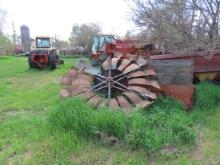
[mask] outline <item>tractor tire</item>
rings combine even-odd
[[[58,65],[58,61],[57,56],[55,53],[53,53],[49,55],[49,66],[51,70],[52,70],[56,69]]]
[[[28,61],[30,69],[31,68],[37,68],[37,65],[32,61],[32,57],[30,53],[28,56]]]

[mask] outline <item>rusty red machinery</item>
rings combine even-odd
[[[200,51],[192,54],[171,55],[154,55],[154,53],[152,45],[145,45],[145,47],[138,45],[136,41],[132,40],[113,40],[108,34],[108,38],[102,38],[103,44],[101,44],[99,39],[105,36],[98,36],[94,41],[100,44],[96,45],[96,51],[91,57],[97,59],[105,53],[105,58],[101,62],[98,68],[88,64],[81,62],[75,67],[72,68],[66,75],[62,77],[61,82],[63,88],[60,93],[62,98],[72,96],[82,96],[90,103],[96,107],[107,105],[113,109],[122,108],[128,110],[133,106],[146,107],[152,104],[158,94],[162,94],[170,96],[183,102],[189,110],[192,105],[193,96],[195,89],[193,84],[193,80],[204,81],[206,78],[211,79],[218,79],[220,70],[220,53],[216,52],[211,56],[202,56]]]
[[[220,81],[220,50],[215,50],[211,52],[201,51],[199,51],[190,53],[172,54],[159,55],[155,56],[150,56],[150,59],[155,60],[189,60],[193,61],[193,69],[194,77],[193,77],[195,82],[198,82],[206,80],[211,80]]]
[[[177,84],[170,83],[166,84],[160,83],[162,91],[168,95],[184,102],[185,106],[189,108],[192,106],[193,100],[193,94],[195,90],[194,85],[192,84],[207,80],[212,81],[216,81],[220,82],[220,50],[216,50],[208,54],[206,51],[199,51],[190,53],[172,54],[158,55],[154,56],[150,56],[151,61],[165,61],[163,62],[170,61],[179,61],[181,64],[184,60],[185,61],[191,62],[192,67],[184,68],[180,68],[185,70],[186,71],[180,70],[180,72],[187,72],[187,68],[191,72],[192,76],[191,76],[193,83]]]
[[[101,66],[100,70],[90,65],[88,65],[82,62],[80,63],[76,67],[71,69],[68,74],[62,77],[61,82],[64,87],[60,93],[62,97],[77,96],[81,96],[85,98],[89,103],[96,107],[98,107],[106,105],[114,109],[123,108],[127,111],[131,110],[132,106],[140,107],[144,108],[150,105],[156,99],[156,95],[153,91],[153,89],[160,91],[160,87],[156,80],[152,79],[157,75],[151,68],[147,68],[148,62],[144,60],[133,60],[126,58],[122,55],[115,55],[115,44],[109,43],[105,45],[105,52],[107,56]]]
[[[59,64],[63,64],[65,62],[59,58],[59,51],[55,48],[55,44],[54,40],[50,37],[42,36],[44,37],[36,37],[35,49],[30,52],[28,56],[28,61],[30,69],[31,68],[42,68],[46,66],[49,66],[51,70],[55,69],[57,68]]]

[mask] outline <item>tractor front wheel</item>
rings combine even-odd
[[[58,64],[58,60],[57,55],[53,53],[54,54],[50,54],[49,57],[49,65],[51,70],[52,70],[56,69]]]

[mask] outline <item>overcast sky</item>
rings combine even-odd
[[[110,34],[114,33],[122,36],[127,32],[125,31],[132,29],[134,26],[131,21],[129,21],[131,15],[129,6],[125,0],[0,0],[1,7],[7,11],[7,23],[5,27],[7,33],[12,33],[12,19],[14,23],[17,34],[21,34],[19,29],[22,24],[27,25],[30,29],[31,37],[35,37],[37,35],[47,35],[54,36],[55,34],[61,39],[68,39],[71,31],[72,26],[76,23],[80,24],[85,23],[97,23],[101,25],[103,34],[104,33]]]

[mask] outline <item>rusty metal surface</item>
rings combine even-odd
[[[95,93],[91,91],[87,91],[87,92],[82,93],[78,96],[81,96],[85,98],[87,100],[96,95],[95,94]]]
[[[78,70],[71,68],[73,69],[69,69],[71,70],[68,72],[69,77],[70,75],[72,79],[76,77],[78,73]]]
[[[128,79],[133,78],[143,77],[146,76],[145,72],[143,71],[136,71],[138,72],[133,72],[128,74],[127,77]]]
[[[128,101],[122,96],[118,96],[117,99],[119,104],[121,108],[125,108],[125,109],[129,108],[130,105]]]
[[[138,105],[137,103],[137,107],[144,108],[145,108],[152,104],[152,102],[148,101],[144,101],[140,102]]]
[[[121,71],[123,71],[127,66],[130,67],[128,66],[132,61],[127,59],[123,59],[120,65],[117,69]]]
[[[160,55],[150,56],[150,59],[153,60],[178,60],[180,61],[185,60],[189,60],[193,61],[193,71],[194,73],[209,72],[213,72],[220,71],[220,50],[216,50],[211,54],[207,53],[206,51],[202,51],[190,53],[187,54],[187,53],[179,55],[172,54],[166,55]]]
[[[177,84],[181,85],[192,84],[193,78],[193,64],[191,60],[178,60],[174,59],[172,60],[151,60],[150,62],[150,66],[154,68],[157,73],[157,77],[160,84]]]
[[[136,63],[140,66],[144,66],[148,64],[148,61],[140,57],[138,59],[137,57]]]
[[[145,85],[150,83],[151,82],[147,82],[149,81],[144,78],[135,78],[133,79],[128,80],[128,85]]]
[[[143,87],[139,86],[129,86],[128,88],[132,90],[137,92],[142,95],[150,98],[154,100],[155,98],[156,100],[156,94]]]
[[[142,78],[135,78],[128,80],[128,84],[131,85],[136,85],[148,88],[149,86],[149,89],[160,90],[160,86],[157,81],[153,80],[149,80]]]
[[[88,100],[88,103],[96,107],[97,107],[102,100],[102,98],[98,96],[95,96],[91,98]]]
[[[81,60],[80,60],[78,64],[77,63],[76,68],[80,71],[81,71],[86,68],[87,65],[85,61]]]
[[[119,61],[121,57],[121,56],[117,57],[116,57],[112,59],[112,64],[111,68],[114,69],[116,69]]]
[[[160,90],[161,89],[159,84],[158,81],[154,80],[149,80],[151,81],[147,81],[149,82],[145,85],[149,87],[149,89],[156,90]]]
[[[86,73],[91,74],[89,75],[94,75],[101,74],[101,70],[98,68],[94,67],[90,65],[87,65],[83,71]]]
[[[61,99],[62,98],[69,97],[70,95],[69,91],[66,89],[62,89],[60,92]]]
[[[88,81],[84,79],[76,78],[78,79],[73,80],[72,82],[72,86],[77,87],[81,86],[86,87],[88,87],[88,89],[91,85],[92,84]]]
[[[147,92],[142,94],[148,97],[153,100],[155,100],[157,97],[158,96],[154,93],[150,91]]]
[[[185,105],[187,109],[190,109],[192,106],[193,100],[193,96],[195,89],[194,85],[177,85],[171,84],[167,84],[165,85],[161,85],[162,90],[164,93],[164,94],[180,101]]]
[[[130,112],[130,107],[138,105],[140,107],[145,107],[151,104],[149,103],[155,99],[156,99],[156,94],[155,94],[149,90],[149,86],[158,87],[158,84],[154,83],[154,81],[151,82],[151,75],[156,75],[156,73],[151,70],[147,71],[142,69],[149,63],[140,58],[137,65],[137,59],[132,60],[128,59],[123,56],[119,55],[118,57],[110,58],[111,62],[107,60],[103,62],[102,69],[102,73],[97,72],[91,67],[82,62],[78,66],[79,70],[72,68],[69,72],[67,76],[62,77],[61,83],[64,87],[69,86],[60,91],[61,98],[72,96],[80,96],[86,99],[89,104],[91,104],[97,108],[108,105],[110,107],[114,109],[124,108],[126,112]],[[111,94],[109,96],[109,92],[117,92],[117,97]],[[108,91],[108,100],[105,95]],[[109,64],[112,68],[112,70],[108,70],[109,68]],[[102,97],[99,92],[104,92]],[[122,92],[119,94],[118,96],[118,92]]]
[[[121,59],[121,55],[120,55],[117,57],[112,58],[112,62],[111,67],[112,69],[116,69],[119,61]],[[108,60],[105,60],[102,65],[102,67],[105,71],[106,70],[109,68]]]
[[[67,88],[65,88],[69,91],[70,95],[71,96],[75,96],[84,92],[88,91],[88,88],[80,86],[75,87],[77,86],[72,86]]]
[[[91,76],[86,74],[78,74],[77,79],[80,79],[85,80],[89,82],[93,82],[91,81],[93,80]]]
[[[116,99],[111,99],[109,103],[109,107],[110,107],[114,109],[119,109],[120,108],[118,103]]]
[[[106,59],[102,64],[102,68],[105,70],[107,70],[109,68],[108,64],[108,60]]]
[[[146,71],[146,75],[149,76],[156,76],[157,75],[154,69],[147,69]]]
[[[72,82],[72,78],[69,76],[63,76],[60,81],[61,84],[65,86],[71,86]]]
[[[129,65],[124,71],[123,69],[123,73],[126,74],[132,71],[134,71],[140,68],[140,66],[136,64],[132,63],[134,64]]]
[[[129,99],[133,104],[137,104],[141,102],[142,101],[141,97],[140,97],[134,93],[132,92],[124,92],[123,95],[124,95],[129,98]]]

